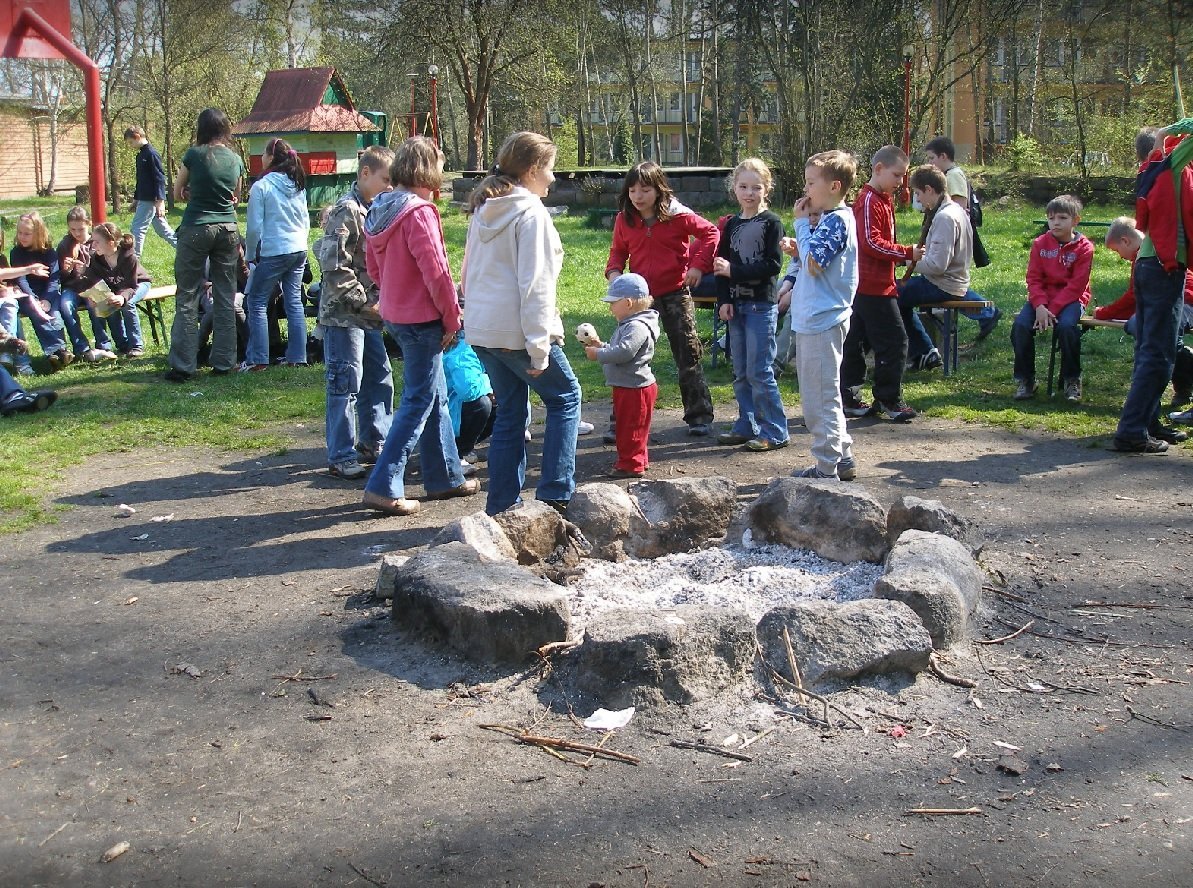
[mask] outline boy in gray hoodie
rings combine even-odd
[[[619,323],[610,341],[586,346],[585,351],[588,359],[599,361],[612,391],[618,459],[609,474],[615,478],[641,478],[649,466],[648,443],[652,415],[657,396],[657,384],[650,366],[659,334],[659,313],[650,307],[652,302],[647,283],[641,275],[631,273],[619,276],[610,283],[607,295],[603,299]]]

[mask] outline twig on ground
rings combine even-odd
[[[753,757],[749,755],[724,749],[710,744],[698,741],[694,742],[678,740],[670,740],[670,745],[677,748],[695,750],[746,762],[753,762]]]
[[[1035,620],[1033,619],[1018,629],[1011,633],[994,639],[975,639],[975,643],[986,645],[1001,644],[1014,638],[1029,630],[1035,624]]]
[[[965,688],[976,688],[978,683],[970,679],[955,675],[944,669],[939,660],[937,653],[933,652],[929,658],[929,669],[937,678],[946,683]]]
[[[745,749],[747,748],[771,733],[776,730],[774,726],[767,728],[755,736],[744,741],[738,749]]]
[[[554,654],[567,651],[578,646],[580,641],[558,641],[542,645],[534,652],[540,657],[546,659]]]
[[[851,713],[820,695],[792,682],[776,670],[765,658],[760,647],[756,647],[756,655],[767,669],[773,678],[795,689],[798,693],[822,704],[824,708],[824,717],[822,721],[831,726],[828,716],[828,710],[832,709],[846,718],[862,731],[864,735],[868,735],[869,728]]]
[[[783,627],[783,638],[789,666],[794,684],[801,703],[805,702],[803,697],[802,688],[803,682],[794,653],[792,644],[790,638],[788,628],[785,624]]]
[[[1089,600],[1083,602],[1069,606],[1073,609],[1092,607],[1117,608],[1142,609],[1147,610],[1156,609],[1193,610],[1193,606],[1175,605],[1146,603],[1104,602]]]
[[[378,881],[370,876],[363,870],[350,862],[349,863],[350,868],[369,883],[380,888],[386,888],[386,883],[382,881]]]
[[[1150,724],[1175,730],[1182,732],[1188,732],[1190,728],[1169,722],[1165,722],[1142,713],[1136,712],[1130,705],[1126,705],[1125,708],[1132,718],[1140,720]]]
[[[312,682],[326,680],[333,680],[337,678],[337,673],[319,676],[303,676],[301,667],[294,675],[274,675],[270,678],[284,682]]]
[[[520,729],[498,724],[482,724],[477,727],[507,734],[520,743],[570,751],[591,753],[595,755],[635,765],[640,764],[640,759],[632,755],[602,748],[594,745],[559,738],[534,735]]]
[[[234,833],[238,832],[242,822],[243,811],[238,811],[238,815],[236,824],[233,830]]]
[[[66,821],[44,839],[38,844],[39,848],[44,846],[52,839],[64,830],[73,821]]]
[[[979,807],[975,806],[973,807],[960,809],[942,808],[927,808],[909,809],[904,812],[904,816],[911,815],[938,816],[961,815],[979,815],[983,814],[983,809]]]

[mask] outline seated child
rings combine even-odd
[[[641,478],[649,466],[648,443],[653,410],[657,397],[657,383],[650,367],[659,333],[659,314],[654,309],[646,280],[640,274],[627,273],[613,279],[603,300],[619,323],[610,341],[585,346],[586,357],[601,362],[606,379],[612,390],[617,459],[609,474],[615,478]]]
[[[31,413],[45,410],[57,400],[57,393],[48,389],[28,392],[19,385],[5,367],[0,366],[0,416],[8,417],[18,413]],[[7,332],[0,328],[0,351],[7,354],[24,353],[27,349],[26,343],[19,339],[9,336]]]
[[[144,354],[143,342],[136,304],[149,292],[151,284],[149,275],[139,263],[131,234],[122,234],[112,223],[102,223],[94,228],[92,234],[92,253],[88,265],[78,276],[75,282],[79,295],[84,296],[86,291],[102,282],[110,293],[102,302],[92,302],[92,306],[101,316],[106,317],[118,352],[125,358],[139,358]]]
[[[1060,370],[1063,390],[1067,400],[1076,404],[1081,398],[1080,318],[1091,297],[1090,280],[1094,248],[1092,242],[1077,230],[1083,206],[1079,199],[1071,195],[1061,195],[1049,202],[1046,208],[1049,230],[1032,241],[1026,276],[1028,300],[1012,325],[1011,340],[1014,351],[1014,376],[1017,386],[1015,400],[1028,400],[1036,394],[1034,333],[1055,329],[1061,357]]]
[[[56,252],[59,260],[62,295],[63,319],[71,338],[76,357],[88,362],[116,359],[106,320],[78,296],[85,288],[78,285],[79,279],[88,266],[91,258],[91,221],[87,208],[75,205],[67,214],[68,232],[57,245]],[[77,315],[80,308],[87,310],[95,340],[94,349],[87,339]]]
[[[23,215],[17,226],[17,241],[7,258],[0,258],[0,280],[14,280],[15,284],[9,298],[0,307],[0,323],[9,334],[19,339],[21,335],[20,317],[29,318],[44,355],[49,359],[50,371],[55,372],[74,361],[74,356],[67,350],[64,322],[55,305],[59,295],[59,271],[56,254],[49,246],[49,235],[39,214],[34,212]],[[26,352],[15,355],[18,373],[33,373]],[[3,233],[0,229],[0,251],[4,244]],[[44,242],[45,250],[33,249]]]
[[[466,342],[463,329],[454,344],[443,353],[442,360],[447,387],[448,405],[458,452],[462,462],[474,463],[476,459],[475,446],[490,437],[495,419],[494,398],[491,383],[472,347]]]

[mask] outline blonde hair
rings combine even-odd
[[[544,167],[553,162],[557,154],[557,146],[547,137],[534,132],[524,131],[511,134],[502,144],[497,154],[496,161],[489,173],[472,191],[469,202],[469,211],[475,211],[489,198],[502,196],[509,193],[519,184],[521,179],[533,170]]]
[[[851,188],[855,180],[857,171],[857,161],[850,153],[834,149],[815,154],[809,157],[805,164],[805,168],[816,168],[825,174],[829,180],[841,183],[842,187],[842,197]]]
[[[1105,240],[1107,244],[1123,239],[1141,239],[1141,233],[1137,228],[1135,218],[1127,216],[1121,216],[1114,219],[1110,224],[1107,231]]]
[[[33,237],[30,249],[44,251],[51,249],[50,236],[46,224],[38,211],[30,211],[20,216],[18,222],[18,230],[21,223],[27,223],[32,229]]]
[[[764,191],[764,201],[769,199],[773,186],[773,176],[768,165],[761,158],[746,158],[739,163],[727,180],[727,187],[731,194],[740,174],[744,172],[752,172],[758,175],[761,179]]]
[[[439,148],[430,138],[423,136],[413,136],[405,139],[396,149],[390,169],[390,176],[393,184],[404,188],[419,187],[437,190],[442,188],[444,156]]]

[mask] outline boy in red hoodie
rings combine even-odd
[[[1061,378],[1066,399],[1076,404],[1081,398],[1080,318],[1090,299],[1090,279],[1094,250],[1094,244],[1077,230],[1083,207],[1079,199],[1071,195],[1061,195],[1047,204],[1048,231],[1033,241],[1026,274],[1028,302],[1017,316],[1012,327],[1011,340],[1014,351],[1014,378],[1018,385],[1014,396],[1016,400],[1031,399],[1036,393],[1034,333],[1055,329],[1061,356]]]
[[[848,333],[844,341],[841,368],[841,389],[843,410],[846,417],[862,417],[874,411],[900,422],[911,421],[918,413],[903,402],[901,383],[908,353],[908,339],[901,315],[895,279],[895,267],[909,261],[918,261],[923,255],[922,247],[897,244],[892,196],[901,184],[908,171],[909,158],[898,146],[888,145],[879,149],[871,159],[872,175],[853,204],[858,240],[859,283]],[[874,407],[860,396],[866,373],[864,348],[866,341],[872,347],[875,359],[873,385]]]

